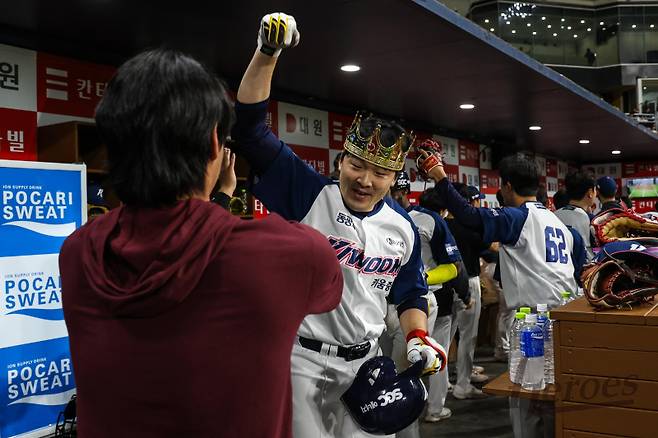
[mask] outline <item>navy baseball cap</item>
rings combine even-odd
[[[597,180],[596,185],[597,190],[605,197],[610,197],[614,196],[617,190],[617,185],[614,179],[609,176],[603,176]]]
[[[466,199],[470,202],[476,200],[480,199],[485,199],[485,195],[481,194],[481,192],[474,186],[463,186],[459,191],[460,194]]]
[[[400,171],[399,171],[394,184],[392,188],[395,190],[410,190],[411,184],[409,176],[406,171],[402,170]]]

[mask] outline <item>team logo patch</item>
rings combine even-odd
[[[388,237],[387,236],[386,241],[387,243],[392,246],[397,246],[403,248],[406,246],[404,241],[402,240],[398,240]]]
[[[448,255],[452,255],[456,253],[458,253],[458,247],[455,245],[446,244],[445,246],[446,252]]]
[[[348,227],[352,227],[354,226],[352,218],[344,213],[340,212],[339,212],[336,218],[336,222],[342,224],[343,224]]]

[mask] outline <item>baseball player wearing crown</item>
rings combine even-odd
[[[413,137],[396,124],[372,117],[357,115],[348,133],[340,163],[340,177],[338,183],[318,174],[295,155],[288,146],[277,138],[266,125],[266,114],[272,76],[281,50],[298,45],[299,37],[294,17],[281,13],[273,13],[262,18],[257,41],[258,46],[239,87],[236,106],[237,122],[233,135],[238,145],[237,152],[247,159],[255,175],[253,192],[270,211],[311,226],[323,233],[334,250],[342,268],[344,283],[342,301],[334,311],[307,317],[299,327],[297,340],[292,351],[293,436],[297,438],[320,437],[360,437],[371,436],[360,429],[346,411],[339,398],[350,385],[361,364],[379,353],[377,341],[385,328],[386,298],[396,305],[402,329],[407,339],[407,356],[410,362],[424,361],[424,374],[436,373],[446,365],[446,352],[427,333],[427,287],[423,270],[418,232],[406,212],[386,196],[413,142]]]

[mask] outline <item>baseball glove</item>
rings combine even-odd
[[[658,294],[658,239],[647,238],[619,241],[604,245],[593,263],[585,267],[581,277],[586,297],[592,306],[602,309],[611,308],[630,307],[634,304],[639,304],[653,300],[654,295]]]
[[[415,146],[415,151],[417,156],[416,163],[419,173],[424,180],[429,180],[429,172],[435,167],[443,164],[442,161],[442,146],[440,142],[431,139],[427,139]],[[427,156],[421,153],[426,152]]]
[[[658,238],[658,221],[651,220],[651,217],[644,217],[636,213],[632,210],[612,209],[599,214],[592,219],[591,224],[598,246],[602,246],[608,243],[618,240],[631,240],[640,237],[653,237]]]

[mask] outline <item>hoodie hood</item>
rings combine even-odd
[[[93,291],[101,301],[106,303],[112,315],[137,318],[158,315],[178,305],[193,291],[208,265],[223,248],[233,229],[240,221],[218,206],[206,201],[193,199],[177,202],[173,207],[159,208],[137,208],[123,206],[95,219],[79,230],[82,243],[81,260],[84,274]]]

